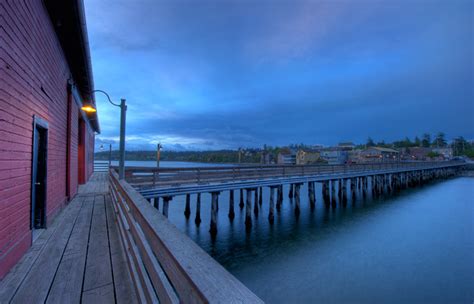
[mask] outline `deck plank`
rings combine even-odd
[[[111,282],[110,284],[89,290],[83,293],[82,302],[82,303],[93,304],[102,304],[115,303],[114,294],[114,290],[113,285]]]
[[[90,196],[85,198],[83,207],[80,212],[69,241],[65,250],[63,258],[60,264],[47,299],[47,303],[79,303],[81,298],[82,285],[86,260],[87,251],[93,208],[94,197]]]
[[[27,275],[13,298],[12,303],[43,303],[46,299],[51,285],[53,281],[60,262],[63,256],[64,251],[72,231],[80,210],[84,201],[83,197],[71,202],[64,217],[51,238],[45,246]]]
[[[106,219],[105,203],[104,196],[100,195],[95,197],[94,204],[94,210],[92,218],[91,229],[89,243],[83,288],[83,292],[103,286],[113,282],[112,277],[108,235]]]

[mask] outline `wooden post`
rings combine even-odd
[[[292,184],[290,184],[289,191],[289,196],[288,194],[289,198],[293,198],[294,194],[293,191],[294,185]]]
[[[189,219],[191,213],[190,204],[190,194],[186,194],[186,202],[184,214],[187,220],[188,219]]]
[[[154,200],[154,209],[155,207],[158,211],[159,209],[159,197],[155,197]]]
[[[351,198],[353,202],[355,201],[356,197],[357,182],[357,178],[351,178],[350,180],[350,184]]]
[[[341,179],[340,182],[342,181],[342,185],[341,189],[342,195],[342,200],[343,204],[346,204],[348,200],[347,195],[347,180],[345,179]]]
[[[231,221],[233,220],[235,216],[234,207],[234,190],[230,190],[229,197],[229,211],[228,216]]]
[[[201,193],[198,193],[197,195],[196,208],[195,223],[198,227],[200,225],[201,221],[200,213],[201,201]]]
[[[270,187],[270,200],[269,213],[268,217],[270,224],[273,224],[274,220],[274,187]]]
[[[247,189],[246,192],[247,192],[246,203],[246,213],[245,224],[247,228],[250,228],[252,226],[251,211],[251,189]]]
[[[259,212],[258,199],[258,188],[255,188],[254,199],[254,213],[257,217]]]
[[[299,216],[300,212],[300,187],[301,183],[300,185],[299,183],[294,185],[295,187],[295,206],[295,215],[298,216]]]
[[[344,201],[343,200],[343,179],[339,179],[338,184],[338,197],[340,202]]]
[[[263,202],[262,201],[263,191],[262,187],[259,187],[259,204],[261,207]]]
[[[336,205],[336,184],[335,186],[336,181],[335,180],[331,180],[331,203],[332,205]]]
[[[164,197],[163,198],[163,215],[166,217],[168,217],[168,213],[169,201],[173,200],[171,196],[166,196]]]
[[[240,189],[240,201],[239,206],[241,210],[244,206],[244,194],[243,189]]]
[[[278,187],[277,185],[277,200],[276,207],[277,211],[280,211],[283,199],[283,185],[279,185]]]
[[[308,185],[308,192],[310,204],[312,210],[314,209],[315,205],[315,182],[309,182]]]
[[[211,200],[212,198],[211,205],[211,214],[210,231],[211,235],[215,236],[217,233],[217,208],[219,192],[212,192],[211,195]]]

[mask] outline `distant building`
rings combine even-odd
[[[448,160],[453,158],[453,149],[449,147],[445,147],[447,148],[434,148],[433,147],[432,152],[439,154],[443,159]]]
[[[359,149],[355,149],[355,150],[348,151],[348,163],[360,163],[364,162],[364,161],[361,156],[361,154],[362,150]]]
[[[341,150],[337,149],[329,149],[321,151],[320,156],[321,158],[325,160],[331,165],[344,164],[347,162],[348,158],[348,152],[346,151]]]
[[[370,147],[360,152],[360,159],[366,162],[376,162],[395,161],[399,160],[399,151],[390,148],[378,147]]]
[[[296,153],[295,153],[291,151],[285,151],[278,153],[277,162],[278,164],[287,165],[292,165],[296,164]]]
[[[320,159],[320,153],[319,151],[311,150],[307,150],[299,149],[296,154],[296,164],[299,165],[313,164],[319,161]]]
[[[409,148],[404,148],[402,151],[402,159],[407,160],[427,160],[428,158],[429,153],[432,152],[432,148],[420,147],[411,147]]]
[[[355,148],[355,144],[351,142],[342,142],[338,144],[338,148],[344,150],[353,150]]]

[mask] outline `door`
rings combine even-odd
[[[32,171],[31,204],[31,229],[33,230],[46,228],[47,186],[47,153],[48,131],[48,126],[47,122],[35,116],[33,126],[33,144]]]

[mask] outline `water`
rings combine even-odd
[[[224,164],[204,163],[192,162],[172,161],[160,161],[160,167],[167,168],[188,167],[200,167],[204,166],[208,167],[227,166],[233,164]],[[156,167],[156,161],[134,161],[128,160],[126,161],[125,162],[125,166],[128,167]],[[111,161],[112,166],[118,166],[120,162],[116,161]]]
[[[227,218],[228,204],[228,192],[223,192],[219,197],[218,234],[216,240],[211,240],[209,232],[210,212],[210,194],[202,195],[201,225],[198,229],[194,223],[195,196],[192,196],[192,212],[190,220],[186,221],[184,215],[184,197],[175,197],[170,205],[169,218],[177,227],[188,235],[220,263],[267,303],[472,303],[474,295],[474,178],[457,178],[434,183],[415,189],[403,190],[400,194],[375,200],[358,198],[355,203],[349,202],[346,207],[327,208],[322,204],[321,186],[317,185],[317,202],[314,212],[309,208],[306,185],[302,187],[301,214],[297,220],[294,215],[294,204],[288,198],[288,188],[284,189],[284,200],[281,212],[275,214],[274,226],[269,225],[267,218],[268,212],[269,190],[264,188],[263,207],[257,216],[253,215],[253,227],[248,235],[245,230],[245,213],[238,207],[239,191],[235,192],[236,216],[232,224]]]

